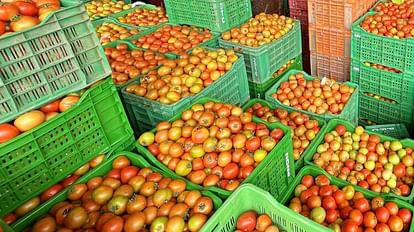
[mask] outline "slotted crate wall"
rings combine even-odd
[[[318,54],[319,53],[311,53],[311,70],[312,70],[311,74],[314,76],[325,77],[329,77],[336,80],[341,82],[345,82],[349,80],[350,70],[350,62],[349,58],[338,57]]]

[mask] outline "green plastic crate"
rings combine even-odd
[[[269,44],[263,45],[257,48],[250,47],[223,40],[224,39],[219,38],[219,46],[228,49],[233,49],[238,53],[243,55],[245,60],[249,81],[255,83],[261,84],[270,79],[272,74],[280,68],[290,60],[302,54],[302,46],[300,22],[294,19],[294,26],[289,32],[279,39]]]
[[[211,31],[212,36],[209,40],[205,41],[186,51],[186,52],[190,54],[193,49],[197,47],[217,48],[219,45],[218,41],[219,35],[218,33],[212,32]],[[154,32],[155,32],[163,26],[168,25],[169,25],[173,26],[178,24],[166,23],[166,24],[150,28],[146,30],[141,33],[139,33],[139,36],[135,36],[127,38],[125,40],[133,42],[133,41],[138,39],[146,35],[148,35]],[[179,57],[179,55],[173,52],[167,52],[166,55],[168,55],[172,56]]]
[[[282,77],[279,80],[276,84],[267,91],[265,95],[265,99],[271,103],[278,106],[284,106],[285,108],[294,110],[317,117],[322,118],[327,121],[334,118],[340,118],[348,120],[356,125],[358,122],[358,85],[350,82],[346,82],[345,84],[355,89],[353,94],[349,99],[343,110],[339,115],[335,115],[328,113],[321,115],[303,110],[300,110],[290,106],[284,105],[278,100],[272,97],[272,94],[275,93],[281,84],[283,82],[287,81],[289,76],[298,73],[302,73],[306,80],[313,80],[317,78],[311,76],[306,73],[302,71],[295,70],[291,70]]]
[[[5,232],[12,232],[15,231],[11,229],[5,222],[0,219],[0,228]]]
[[[166,22],[160,23],[156,25],[152,26],[138,26],[120,22],[119,19],[119,18],[128,14],[135,11],[136,9],[140,9],[155,10],[157,7],[154,5],[148,4],[144,4],[146,5],[141,5],[125,10],[115,14],[112,14],[110,17],[115,19],[121,25],[127,25],[133,27],[149,29],[151,29],[155,27],[158,28],[165,24],[166,24]]]
[[[342,188],[350,184],[346,183],[348,182],[339,181],[335,178],[334,178],[324,171],[318,168],[310,166],[306,166],[308,167],[304,167],[296,177],[284,197],[280,202],[285,205],[289,204],[289,201],[294,197],[294,193],[296,186],[300,184],[302,178],[306,175],[310,175],[314,177],[321,175],[327,176],[330,181],[330,185],[335,185]],[[310,231],[307,227],[311,226],[317,227],[312,231],[320,231],[331,232],[334,231],[317,223],[308,218],[307,218],[300,214],[296,214],[294,211],[290,211],[296,215],[295,219],[298,221],[303,221],[302,223],[307,226],[305,230],[292,230],[295,231]],[[414,214],[414,207],[408,203],[399,199],[392,198],[388,197],[383,198],[386,202],[391,201],[397,204],[401,208],[405,208],[409,209]],[[355,190],[362,193],[368,199],[372,199],[377,195],[358,186],[354,186]],[[410,231],[414,230],[414,220],[412,220],[410,224]]]
[[[384,65],[388,67],[396,69],[406,73],[414,73],[414,38],[398,39],[381,36],[370,33],[361,28],[360,24],[365,18],[367,16],[375,14],[374,12],[369,12],[363,17],[362,17],[353,24],[352,28],[351,51],[351,55],[352,59],[362,62],[367,62]]]
[[[121,41],[125,40],[126,39],[131,39],[129,40],[135,39],[140,37],[142,32],[146,30],[147,30],[147,28],[137,27],[132,26],[127,24],[123,24],[119,22],[115,19],[110,17],[106,17],[108,18],[103,18],[96,20],[93,21],[92,24],[95,29],[104,23],[112,23],[125,28],[129,30],[133,30],[133,29],[141,31],[139,33],[126,38],[122,40]],[[117,40],[117,41],[113,41],[105,44],[106,45],[101,45],[104,47],[110,46],[114,47],[116,44],[116,42],[121,40]],[[95,32],[96,34],[96,29]]]
[[[298,56],[297,58],[296,56],[294,63],[290,66],[282,73],[275,77],[272,76],[271,79],[262,84],[257,84],[249,81],[249,90],[250,96],[253,100],[253,98],[265,99],[265,92],[278,81],[278,79],[282,76],[287,72],[294,69],[297,70],[301,70],[303,69],[302,56]]]
[[[317,166],[313,162],[313,156],[316,152],[317,146],[324,143],[324,136],[328,133],[335,129],[337,125],[341,124],[345,126],[348,131],[354,131],[355,127],[356,126],[348,121],[341,119],[331,119],[328,123],[323,129],[320,136],[315,141],[317,145],[310,150],[305,156],[305,165],[312,166],[318,169],[323,170]],[[381,195],[384,197],[391,197],[403,200],[412,203],[414,199],[414,191],[411,191],[410,195],[406,197],[401,196],[391,193],[385,194],[383,193],[379,194],[369,190],[363,190],[367,192],[374,195]],[[387,141],[392,141],[397,139],[388,136],[377,133],[367,130],[368,135],[375,134],[379,136],[382,142]],[[400,140],[404,148],[405,147],[409,147],[414,148],[414,141],[409,139],[403,139],[405,140]],[[334,180],[338,183],[342,183],[343,185],[347,184],[350,185],[347,181],[340,179],[336,177],[330,176],[332,180]]]
[[[309,145],[307,149],[303,152],[300,159],[295,162],[295,172],[298,173],[300,169],[304,166],[304,158],[305,156],[311,148],[316,146],[318,145],[314,142],[317,141],[317,137],[321,135],[322,134],[321,132],[326,123],[324,120],[318,117],[310,116],[311,119],[316,120],[318,121],[320,129],[319,133],[318,133]],[[284,106],[277,106],[270,103],[264,100],[260,99],[251,99],[251,100],[244,105],[243,105],[242,109],[245,110],[253,106],[254,104],[259,103],[263,106],[269,107],[269,108],[273,110],[277,108],[280,108],[285,110],[289,112],[295,111],[298,112],[298,110],[294,110],[287,108]],[[270,123],[256,116],[254,116],[257,120],[264,124],[270,127],[272,123]],[[291,128],[291,133],[293,137],[294,132]]]
[[[189,96],[182,99],[174,104],[166,105],[159,102],[142,97],[126,92],[127,85],[121,91],[122,95],[131,124],[137,135],[153,128],[161,121],[168,120],[176,115],[189,105],[193,104],[194,102],[203,97],[209,97],[216,98],[225,102],[238,105],[244,104],[249,98],[248,86],[245,68],[243,59],[239,58],[233,66],[231,70],[229,71],[219,79],[196,95],[194,96]],[[131,82],[129,83],[139,83],[139,79]]]
[[[268,191],[277,199],[285,192],[295,175],[295,168],[293,158],[293,147],[291,142],[292,136],[290,128],[280,123],[273,123],[268,126],[269,129],[279,128],[283,130],[284,136],[276,146],[254,170],[249,177],[245,179],[242,183],[251,183]],[[162,163],[144,147],[137,143],[136,145],[139,153],[141,154],[155,166],[168,173],[176,178],[180,178],[189,183],[191,183],[188,179],[181,177],[176,174]],[[218,187],[203,187],[197,184],[197,188],[211,191],[219,196],[223,199],[226,199],[231,193],[231,192]],[[208,98],[202,98],[190,105],[189,105],[179,113],[168,121],[172,122],[181,118],[181,113],[188,109],[190,109],[193,104],[202,104],[213,101],[214,102],[223,102]],[[254,118],[253,122],[260,123],[262,122]],[[155,132],[155,129],[151,131]]]
[[[38,25],[23,31],[0,36],[0,123],[11,121],[20,114],[40,107],[44,104],[69,93],[81,89],[94,82],[110,75],[110,67],[96,37],[92,26],[88,19],[85,9],[81,3],[74,1],[62,0],[62,8],[51,14]]]
[[[378,124],[384,124],[403,123],[408,129],[412,129],[414,125],[414,106],[407,104],[395,104],[383,101],[366,95],[362,92],[360,92],[359,103],[359,118],[363,120],[368,120],[373,121]]]
[[[246,211],[253,210],[260,214],[268,214],[272,219],[273,223],[277,225],[280,230],[285,231],[305,232],[310,231],[331,231],[321,229],[319,225],[315,223],[311,223],[304,219],[299,218],[297,214],[277,201],[267,192],[251,184],[243,184],[230,196],[213,216],[208,221],[202,228],[201,232],[234,232],[236,228],[236,223],[239,216]]]
[[[122,155],[126,157],[130,160],[132,165],[141,168],[149,168],[154,171],[161,173],[165,177],[175,179],[174,177],[165,172],[161,170],[151,166],[143,157],[138,154],[133,153],[125,151],[121,151],[111,156],[96,168],[91,170],[85,175],[80,178],[74,184],[85,183],[89,180],[95,177],[100,177],[105,176],[108,172],[112,170],[112,162],[118,157]],[[13,229],[17,231],[21,231],[33,224],[34,222],[42,216],[48,213],[54,205],[67,199],[67,193],[71,190],[67,188],[48,201],[46,202],[36,209],[12,224]],[[218,197],[210,192],[206,191],[203,191],[202,194],[211,198],[213,202],[214,208],[216,211],[222,204],[222,200]],[[187,190],[193,190],[197,188],[192,185],[187,185]]]
[[[49,187],[63,179],[80,167],[85,162],[94,158],[97,154],[123,150],[130,146],[134,141],[133,132],[129,124],[116,89],[111,79],[109,78],[100,84],[85,92],[78,103],[69,110],[33,129],[20,135],[13,139],[0,145],[0,218],[26,201],[36,196]]]
[[[410,138],[409,132],[408,131],[404,124],[390,124],[386,125],[379,125],[365,126],[365,129],[373,132],[376,133],[382,134],[387,136],[399,139],[408,138]]]
[[[368,66],[358,61],[351,61],[351,82],[358,84],[361,90],[361,91],[374,93],[378,95],[383,96],[398,102],[399,103],[404,103],[414,105],[414,74],[400,73],[393,73],[389,72],[376,68]]]
[[[218,32],[223,32],[243,23],[252,17],[252,8],[250,0],[234,0],[230,1],[226,0],[199,0],[195,1],[191,0],[165,0],[164,2],[169,20],[171,23],[186,24],[193,25],[210,29],[210,30]]]

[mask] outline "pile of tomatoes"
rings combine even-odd
[[[397,104],[397,101],[393,100],[389,98],[384,97],[370,92],[364,92],[363,94],[369,97],[375,98],[375,99],[387,102],[393,104]]]
[[[329,113],[334,114],[340,114],[353,93],[355,89],[345,84],[336,83],[333,80],[325,81],[330,83],[325,83],[320,79],[306,80],[303,73],[298,73],[289,76],[287,81],[281,83],[276,93],[272,93],[272,97],[276,99],[285,105],[291,106],[295,108],[308,111],[312,113],[321,114]]]
[[[220,78],[231,69],[233,65],[238,59],[238,57],[233,50],[226,50],[222,49],[214,50],[208,50],[204,48],[197,47],[192,51],[192,55],[184,54],[177,60],[166,60],[162,61],[163,66],[156,70],[150,72],[140,79],[140,84],[131,84],[127,86],[126,91],[135,95],[149,99],[158,101],[164,104],[173,104],[185,97],[195,95],[199,93],[205,88],[212,84]]]
[[[154,10],[150,9],[138,8],[131,12],[123,16],[121,16],[117,18],[121,23],[125,23],[130,25],[139,26],[154,26],[168,21],[168,19],[165,10],[161,7],[156,7]]]
[[[389,72],[396,73],[402,73],[399,70],[385,66],[383,65],[370,63],[368,62],[364,62],[364,65],[368,66],[382,70]]]
[[[173,122],[162,122],[157,125],[155,132],[147,132],[141,135],[138,141],[141,145],[146,146],[149,152],[170,169],[180,176],[184,176],[192,182],[206,187],[215,186],[231,191],[237,188],[243,180],[247,178],[254,170],[268,155],[284,135],[283,131],[278,128],[271,130],[264,125],[252,122],[252,113],[243,112],[241,108],[228,104],[209,102],[204,104],[195,104],[189,109],[183,112],[180,119]]]
[[[253,47],[259,47],[265,44],[268,44],[279,39],[289,32],[293,27],[294,22],[293,19],[285,16],[274,14],[269,14],[261,13],[250,19],[239,27],[234,28],[222,34],[222,39],[236,43]]]
[[[338,124],[334,130],[325,135],[323,143],[318,146],[316,152],[313,156],[313,162],[318,166],[325,169],[328,173],[351,183],[378,193],[387,193],[392,192],[398,195],[409,196],[413,185],[414,169],[414,159],[413,148],[408,147],[404,148],[401,142],[397,140],[381,142],[380,136],[373,134],[369,135],[361,126],[356,127],[354,131],[348,131],[344,125]]]
[[[112,163],[112,170],[104,177],[93,177],[86,183],[77,184],[71,187],[67,195],[67,201],[61,202],[53,206],[48,215],[38,219],[31,228],[31,232],[48,231],[56,231],[86,230],[106,232],[137,231],[164,231],[168,232],[185,231],[199,231],[213,212],[214,206],[211,198],[203,195],[199,190],[188,190],[185,182],[181,180],[175,180],[165,177],[161,174],[153,171],[149,168],[139,168],[132,165],[129,159],[124,156],[118,156]]]
[[[0,144],[8,141],[16,137],[21,133],[28,131],[40,125],[44,122],[49,120],[57,115],[66,111],[76,104],[80,100],[80,96],[76,94],[72,94],[60,99],[56,100],[41,107],[40,109],[31,111],[24,113],[16,118],[13,123],[6,123],[0,124]]]
[[[146,51],[135,49],[129,50],[128,45],[124,43],[120,43],[114,47],[106,47],[104,50],[107,58],[111,66],[112,70],[112,78],[115,84],[117,85],[126,83],[128,80],[136,78],[140,75],[148,73],[152,69],[156,67],[161,64],[165,60],[165,56],[161,54],[158,54],[152,51]]]
[[[256,232],[254,231],[261,232],[279,232],[279,228],[275,225],[273,224],[272,220],[267,214],[263,214],[259,215],[254,211],[247,211],[240,215],[236,223],[236,231],[234,232]]]
[[[361,22],[360,26],[368,32],[375,34],[394,38],[398,39],[411,38],[414,36],[414,0],[406,0],[401,4],[397,4],[390,1],[384,2],[379,3],[375,8],[376,13],[368,16]]]
[[[310,119],[308,115],[299,112],[293,111],[289,113],[288,111],[281,108],[270,109],[269,107],[261,105],[260,103],[256,103],[251,107],[247,109],[246,108],[246,112],[251,112],[256,116],[266,121],[271,123],[276,122],[280,122],[288,126],[293,129],[293,143],[294,153],[293,151],[295,161],[300,159],[302,154],[310,144],[320,130],[320,126],[317,120]]]
[[[295,63],[295,59],[291,59],[293,60],[290,60],[275,72],[272,75],[273,78],[276,78],[286,71],[291,65]]]
[[[85,3],[85,4],[88,14],[91,19],[95,19],[101,17],[105,17],[131,8],[132,4],[122,0],[113,1],[111,0],[93,0]]]
[[[105,155],[98,155],[92,160],[81,167],[73,173],[59,183],[56,184],[47,189],[38,196],[33,198],[17,208],[15,211],[4,216],[2,220],[7,224],[11,224],[21,217],[25,215],[33,210],[38,207],[41,203],[45,202],[72,184],[83,175],[87,173],[90,169],[94,168],[100,164],[105,159]]]
[[[0,3],[0,35],[10,32],[16,32],[24,30],[34,26],[38,24],[43,20],[51,13],[61,8],[59,0],[16,0],[9,3]]]
[[[129,29],[111,22],[105,22],[101,24],[96,26],[95,29],[97,35],[100,40],[101,44],[104,45],[114,41],[121,40],[137,34],[140,32],[138,29]]]
[[[327,226],[335,231],[350,232],[364,231],[391,232],[409,231],[412,217],[412,213],[409,209],[401,208],[394,202],[385,202],[383,198],[379,197],[375,197],[371,199],[367,199],[363,193],[355,191],[354,187],[348,186],[341,189],[335,185],[331,185],[329,180],[325,175],[320,175],[315,178],[310,175],[304,175],[300,184],[294,189],[294,197],[289,204],[290,209],[307,217],[320,224]]]
[[[211,32],[207,29],[202,29],[194,26],[178,25],[165,25],[158,29],[154,32],[132,41],[135,44],[139,47],[162,53],[172,52],[181,54],[181,53],[185,52],[199,44],[204,42],[212,38]]]

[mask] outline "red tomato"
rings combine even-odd
[[[331,196],[333,191],[332,190],[331,186],[327,185],[323,186],[322,186],[319,191],[319,195],[322,197]]]
[[[236,178],[239,174],[239,168],[237,164],[233,163],[228,163],[223,169],[223,177],[227,179],[232,179]]]
[[[305,175],[302,179],[301,183],[308,188],[310,188],[314,183],[314,178],[310,175]]]
[[[47,201],[49,199],[55,195],[63,189],[63,186],[60,184],[56,184],[54,185],[43,192],[40,197],[41,202]]]
[[[1,3],[0,6],[0,20],[5,22],[9,21],[19,13],[19,9],[15,6],[11,4],[5,3]]]
[[[320,176],[316,177],[315,182],[316,185],[320,187],[325,186],[330,184],[330,182],[327,176],[323,175],[318,175]]]
[[[350,211],[349,218],[350,219],[356,222],[358,226],[362,224],[363,220],[363,218],[364,218],[362,213],[361,212],[361,211],[354,209]]]
[[[375,227],[375,231],[378,232],[391,232],[391,231],[387,224],[383,223],[380,223]]]
[[[390,216],[390,214],[387,208],[384,207],[380,207],[376,209],[375,212],[378,222],[387,223]]]
[[[333,193],[333,197],[334,197],[337,204],[341,204],[345,199],[345,195],[343,191],[342,190],[338,190]]]
[[[328,209],[326,212],[326,219],[325,219],[329,224],[335,222],[338,218],[339,214],[338,211],[337,211],[333,209]]]
[[[4,34],[6,31],[6,23],[2,21],[0,21],[0,35]]]
[[[409,209],[404,208],[402,209],[400,209],[398,213],[398,216],[402,219],[405,224],[407,224],[411,222],[412,214]]]
[[[364,214],[363,225],[368,228],[375,228],[375,227],[377,224],[377,219],[374,212],[369,211]]]
[[[237,219],[237,229],[246,232],[255,230],[256,226],[257,218],[257,213],[253,211],[249,211],[244,213]]]
[[[399,210],[397,204],[393,202],[387,202],[385,205],[385,206],[388,210],[391,216],[392,215],[397,215]]]
[[[342,226],[342,232],[358,232],[358,224],[354,221],[349,219],[347,220],[346,220]]]
[[[20,14],[28,16],[37,16],[38,14],[38,9],[34,3],[29,1],[16,1],[12,3],[15,6],[19,9]]]
[[[128,182],[132,177],[136,176],[139,171],[140,170],[136,167],[134,166],[130,166],[122,169],[120,173],[121,182],[125,184],[125,183],[129,183]]]
[[[2,124],[0,124],[0,143],[3,143],[8,141],[12,139],[21,133],[20,132],[15,126],[14,126],[10,124],[6,123]]]
[[[62,186],[65,188],[70,185],[74,183],[80,176],[76,175],[72,175],[68,177],[61,182]]]
[[[393,215],[392,215],[389,220],[388,223],[389,228],[390,226],[391,231],[402,231],[403,229],[403,221],[400,217]]]
[[[245,145],[247,150],[251,152],[253,152],[260,148],[261,142],[260,138],[256,137],[252,137],[247,140]]]
[[[59,110],[59,106],[60,100],[56,100],[56,101],[51,102],[41,107],[40,110],[41,111],[45,113],[54,112],[58,112]]]
[[[322,207],[326,209],[336,209],[337,207],[336,202],[334,198],[335,197],[329,196],[325,196],[327,197],[323,197],[322,202]]]
[[[105,176],[110,177],[116,179],[120,179],[121,177],[121,169],[113,169]]]
[[[366,211],[370,210],[370,205],[368,200],[364,198],[361,198],[357,199],[354,203],[354,207],[359,210],[363,213],[368,212]]]
[[[75,105],[80,99],[80,97],[79,96],[75,96],[71,95],[64,98],[60,101],[59,108],[60,112],[64,112],[66,111]]]

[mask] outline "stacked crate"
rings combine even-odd
[[[308,7],[309,33],[311,65],[311,71],[312,75],[330,77],[339,81],[349,81],[350,53],[351,28],[353,22],[366,12],[375,2],[375,0],[362,1],[344,0],[334,0],[330,1],[322,0],[308,0]]]
[[[360,26],[366,17],[375,14],[374,10],[355,22],[352,27],[351,62],[351,81],[360,85],[360,103],[359,116],[361,124],[372,124],[376,125],[389,124],[404,124],[411,133],[414,129],[414,38],[409,38],[401,39],[372,34],[366,31]]]
[[[290,16],[291,17],[300,21],[301,25],[302,41],[302,50],[303,68],[306,72],[310,73],[310,52],[309,45],[308,14],[308,9],[307,0],[289,0],[289,4]]]

